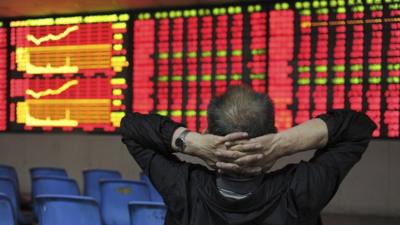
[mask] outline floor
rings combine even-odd
[[[346,215],[328,214],[324,214],[322,217],[324,225],[400,225],[400,217],[396,218],[381,217],[373,216],[362,216]]]

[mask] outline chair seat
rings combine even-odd
[[[129,202],[134,201],[150,201],[150,197],[147,186],[144,182],[123,180],[119,179],[120,180],[106,180],[100,181],[101,189],[101,210],[105,224],[108,225],[122,225],[129,224],[130,220],[128,206]]]
[[[89,196],[95,198],[100,205],[101,198],[100,187],[100,180],[109,179],[122,179],[120,172],[112,170],[92,169],[88,170],[83,171],[84,178],[84,194],[85,196]]]
[[[37,217],[39,216],[39,209],[36,203],[36,197],[40,195],[64,195],[79,196],[80,194],[79,188],[75,180],[67,178],[59,177],[35,177],[33,180],[32,190],[33,202],[34,212]]]
[[[79,196],[57,195],[39,195],[36,199],[40,210],[40,214],[39,221],[40,225],[89,225],[102,225],[101,216],[99,208],[97,203],[95,199],[88,197]]]
[[[166,211],[166,207],[163,203],[157,202],[134,201],[129,203],[129,206],[130,220],[131,221],[130,225],[163,225],[165,220]]]

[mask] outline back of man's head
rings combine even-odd
[[[276,129],[274,125],[274,110],[272,101],[267,95],[258,93],[247,86],[242,85],[240,86],[231,86],[226,92],[220,96],[217,96],[212,99],[208,106],[208,132],[217,135],[225,135],[234,132],[247,132],[250,137],[255,137],[270,133],[275,133]]]

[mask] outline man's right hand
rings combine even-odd
[[[236,151],[232,151],[228,149],[226,143],[233,143],[243,141],[245,141],[248,137],[247,133],[241,132],[237,132],[229,134],[225,136],[219,136],[208,134],[201,134],[194,132],[190,132],[186,137],[187,146],[185,152],[187,154],[201,158],[205,162],[212,168],[217,169],[222,166],[222,167],[226,166],[232,169],[220,170],[220,172],[227,173],[233,173],[243,175],[254,175],[258,174],[262,171],[261,167],[248,164],[241,166],[233,162],[238,159],[247,156],[251,154],[254,155],[253,152]],[[258,150],[262,147],[257,144],[248,143],[245,148],[256,150]]]
[[[274,165],[276,161],[284,155],[282,149],[280,149],[278,145],[280,136],[276,134],[270,134],[246,140],[231,141],[225,142],[226,150],[220,150],[218,153],[221,159],[230,159],[230,162],[223,162],[217,163],[217,168],[224,172],[236,172],[241,170],[247,167],[255,167],[260,168],[259,173],[263,172],[267,172]]]

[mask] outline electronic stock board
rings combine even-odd
[[[4,119],[7,114],[8,130],[56,130],[71,131],[76,130],[114,132],[118,128],[121,117],[128,111],[166,115],[186,124],[190,129],[201,131],[207,127],[207,106],[212,96],[223,93],[230,85],[247,84],[257,91],[268,94],[274,102],[278,129],[283,130],[307,120],[330,109],[345,108],[365,112],[377,123],[378,128],[374,133],[374,137],[399,138],[400,109],[400,0],[329,0],[314,1],[270,1],[259,3],[239,3],[216,6],[203,6],[167,9],[136,10],[128,13],[100,15],[32,19],[9,21],[10,52],[8,104],[0,103],[0,128],[7,124]],[[5,67],[0,69],[0,98],[5,96],[7,82],[3,82]],[[0,57],[5,56],[7,47],[4,41],[0,46]],[[7,37],[7,31],[0,34]],[[8,105],[8,113],[3,112]]]

